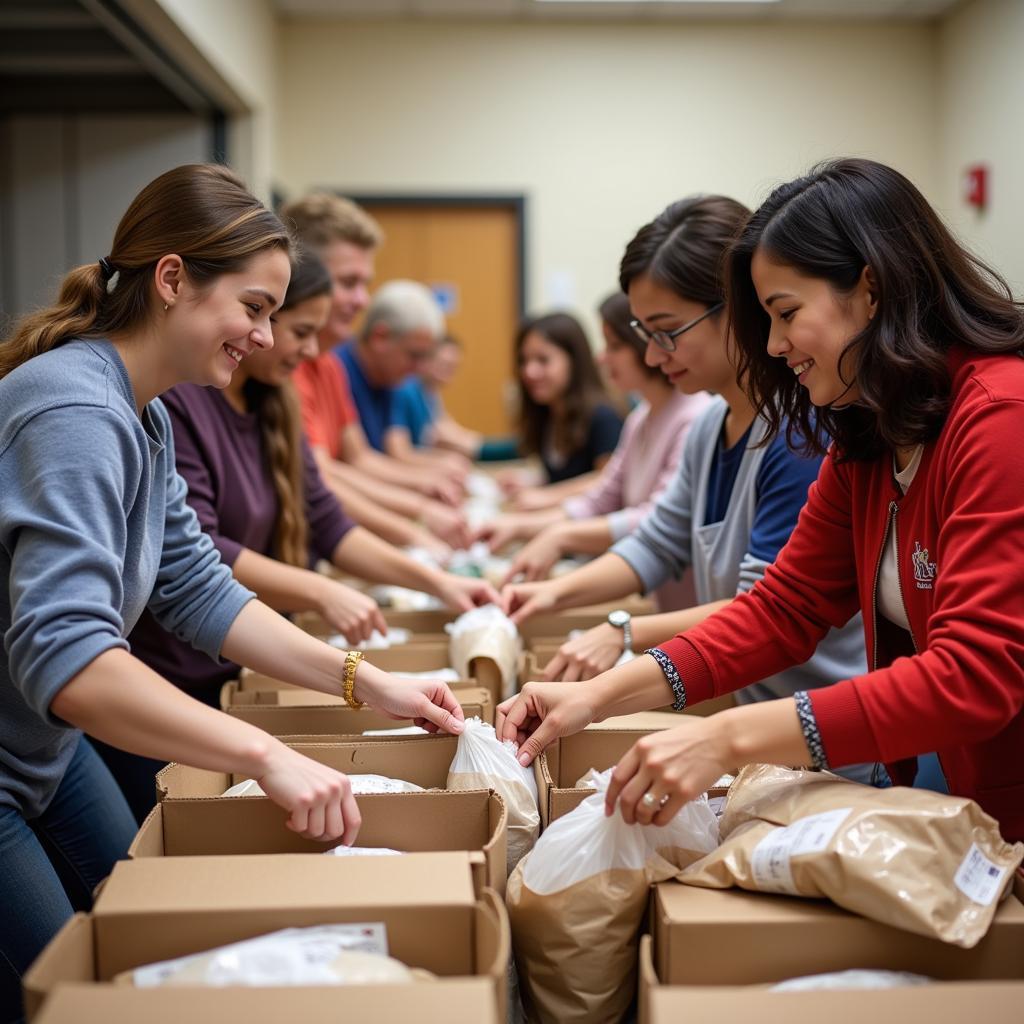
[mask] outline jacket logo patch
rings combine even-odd
[[[915,549],[911,556],[915,582],[918,589],[932,589],[937,572],[937,564],[929,561],[929,552],[927,548],[922,549],[920,542],[915,541]]]

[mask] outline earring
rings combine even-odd
[[[163,305],[163,310],[166,312],[169,308],[169,304],[165,302]]]

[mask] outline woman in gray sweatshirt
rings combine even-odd
[[[65,277],[57,303],[25,318],[0,348],[0,625],[4,640],[0,680],[0,1020],[14,1019],[20,1012],[20,975],[75,909],[87,909],[91,892],[125,850],[135,829],[127,805],[81,731],[134,753],[257,778],[270,798],[288,813],[288,827],[312,839],[353,841],[361,820],[346,777],[294,752],[272,737],[194,700],[132,656],[126,638],[145,608],[170,632],[200,649],[283,679],[458,732],[462,712],[444,684],[400,682],[363,662],[346,668],[346,654],[299,631],[234,580],[185,499],[186,485],[175,469],[173,433],[158,394],[183,381],[224,388],[242,357],[273,344],[270,319],[288,287],[290,240],[281,223],[225,168],[192,164],[167,172],[143,189],[120,222],[110,255]],[[369,609],[363,627],[385,626],[377,609]]]

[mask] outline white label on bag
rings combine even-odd
[[[973,842],[968,852],[954,876],[954,882],[958,889],[974,902],[988,907],[1001,893],[1007,869],[999,867],[982,852]]]
[[[800,895],[792,878],[791,860],[794,856],[820,852],[825,849],[852,808],[841,808],[801,818],[786,827],[777,827],[763,837],[754,849],[751,863],[755,884],[759,890],[794,895]]]

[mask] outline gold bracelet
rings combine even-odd
[[[357,670],[363,658],[363,652],[356,650],[346,652],[343,681],[343,696],[349,707],[357,710],[364,707],[365,703],[355,699],[354,694],[355,678]]]

